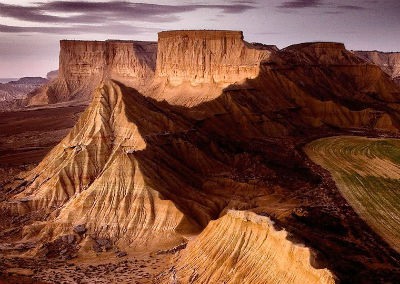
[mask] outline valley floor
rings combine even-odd
[[[359,215],[384,239],[395,249],[399,252],[400,246],[400,140],[394,139],[383,139],[343,136],[339,136],[320,139],[312,142],[305,147],[305,151],[314,162],[329,170],[342,194]]]
[[[101,284],[111,283],[157,283],[157,278],[167,267],[172,256],[172,253],[130,253],[126,256],[120,257],[116,256],[114,252],[109,252],[87,258],[77,258],[70,261],[42,259],[42,260],[27,258],[0,258],[0,283],[95,283]]]

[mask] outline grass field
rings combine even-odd
[[[400,253],[400,140],[394,139],[376,139],[360,137],[341,136],[316,140],[306,145],[304,149],[308,156],[316,163],[329,170],[343,196],[355,210],[369,225],[373,229],[396,250]]]

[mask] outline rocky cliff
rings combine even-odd
[[[87,41],[61,40],[60,45],[59,68],[58,78],[31,97],[28,104],[32,105],[63,102],[68,101],[89,101],[94,90],[100,83],[104,79],[111,78],[122,82],[127,85],[140,89],[149,78],[152,78],[155,68],[155,61],[157,44],[152,42],[124,41],[118,40],[96,41]]]
[[[275,46],[270,46],[259,44],[250,44],[244,41],[242,32],[236,31],[169,31],[159,33],[158,48],[157,43],[113,40],[103,41],[81,41],[61,40],[60,45],[59,70],[58,78],[48,85],[34,94],[29,101],[29,105],[33,105],[77,100],[82,101],[89,100],[94,89],[103,79],[110,78],[135,88],[147,95],[176,104],[193,105],[218,96],[224,87],[258,75],[260,61],[268,58],[272,52],[277,50]],[[151,88],[149,82],[153,82]]]
[[[157,92],[153,90],[151,95],[175,104],[192,105],[214,98],[220,94],[223,88],[231,84],[240,82],[249,78],[254,78],[258,75],[260,62],[268,58],[272,51],[277,50],[275,46],[260,45],[253,45],[244,41],[242,31],[207,31],[179,30],[160,32],[158,36],[158,43],[156,76],[162,83]]]
[[[355,51],[355,54],[364,59],[372,63],[377,65],[384,71],[389,75],[400,85],[400,52],[391,52],[369,51]]]
[[[249,44],[244,41],[242,32],[236,31],[168,31],[159,33],[157,60],[157,76],[166,78],[171,85],[179,85],[186,81],[190,82],[193,86],[203,83],[215,83],[230,84],[248,78],[253,78],[257,76],[260,62],[268,57],[270,53],[270,48],[256,47]]]

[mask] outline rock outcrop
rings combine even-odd
[[[28,105],[50,104],[71,101],[78,101],[85,102],[89,101],[94,90],[102,81],[111,78],[120,81],[129,86],[141,89],[148,80],[153,77],[155,66],[155,61],[157,44],[152,42],[126,41],[117,40],[97,41],[89,41],[61,40],[60,45],[59,68],[57,79],[32,96],[29,100]]]
[[[244,41],[242,31],[219,31],[177,30],[179,31],[170,31],[160,32],[158,36],[158,43],[156,77],[159,84],[156,90],[152,89],[149,95],[160,99],[164,99],[171,103],[192,106],[217,97],[226,86],[241,82],[246,79],[258,77],[260,62],[268,58],[272,52],[276,50],[275,46],[260,45],[253,45]]]
[[[179,85],[187,81],[194,85],[205,83],[212,83],[231,84],[242,80],[246,78],[254,78],[258,75],[260,62],[268,57],[272,49],[266,46],[257,47],[247,43],[243,39],[243,34],[239,31],[167,31],[159,33],[157,61],[157,69],[156,73],[158,77],[165,77],[172,86]]]
[[[1,205],[3,212],[9,216],[40,215],[38,221],[24,228],[22,234],[24,238],[47,242],[56,240],[58,237],[72,232],[75,226],[84,224],[91,235],[101,239],[108,239],[115,243],[140,249],[181,242],[182,238],[177,232],[189,232],[197,229],[197,225],[182,214],[170,200],[165,200],[152,186],[147,183],[139,162],[135,157],[136,153],[146,149],[146,142],[135,124],[130,121],[127,106],[129,98],[123,96],[119,87],[110,82],[96,91],[92,102],[71,131],[25,179],[24,190]],[[149,125],[148,132],[153,128]],[[134,113],[138,116],[144,113]],[[152,115],[148,112],[145,117]],[[156,118],[158,113],[153,112]]]
[[[356,55],[378,66],[385,72],[394,80],[400,85],[400,52],[391,52],[369,51],[355,51]]]
[[[287,239],[288,235],[285,230],[277,231],[274,227],[273,222],[267,217],[244,211],[228,211],[226,215],[210,223],[198,237],[190,242],[186,249],[182,251],[175,266],[164,282],[171,283],[170,278],[174,278],[180,283],[300,283],[313,283],[317,284],[328,283],[335,283],[335,278],[328,269],[318,269],[312,266],[315,262],[313,252],[308,248],[302,245],[293,243]]]

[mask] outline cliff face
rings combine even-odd
[[[271,46],[257,45],[252,45],[244,41],[242,32],[238,31],[168,31],[159,33],[158,44],[156,76],[164,82],[161,93],[155,96],[175,104],[192,105],[214,98],[219,95],[224,87],[248,78],[254,78],[258,75],[260,62],[268,58],[275,48]]]
[[[399,85],[400,83],[400,52],[390,52],[368,51],[355,51],[355,54],[364,59],[379,66],[382,70],[392,77]]]
[[[58,78],[29,99],[29,105],[63,102],[76,100],[79,101],[86,101],[90,99],[93,91],[100,83],[103,79],[110,78],[120,81],[127,85],[140,89],[148,78],[153,76],[155,67],[156,43],[150,42],[126,41],[113,40],[103,41],[81,41],[61,40],[60,45],[59,68]]]
[[[253,78],[257,76],[259,68],[259,64],[261,60],[268,58],[271,50],[260,48],[256,48],[243,41],[243,36],[242,32],[236,31],[168,31],[159,33],[157,61],[157,76],[167,78],[170,84],[177,85],[187,81],[194,85],[204,83],[233,83],[241,80],[245,78]]]

